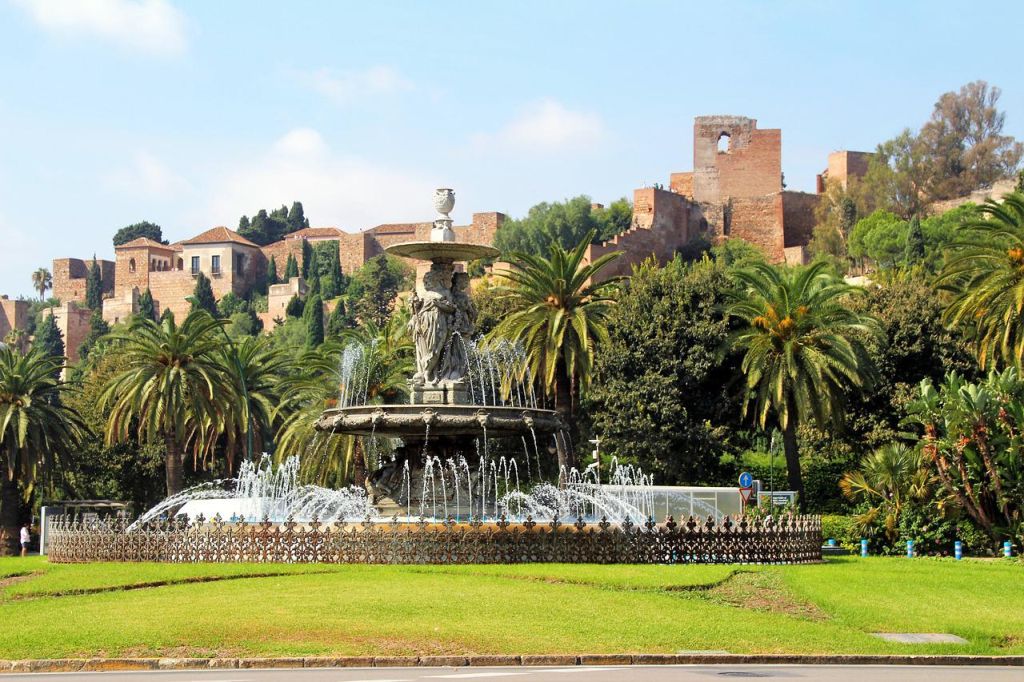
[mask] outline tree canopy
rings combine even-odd
[[[141,222],[129,225],[119,229],[115,234],[112,241],[115,247],[124,244],[140,237],[144,237],[167,245],[168,241],[163,240],[161,227],[154,223],[147,221],[141,221]]]
[[[283,205],[279,208],[268,211],[261,208],[251,219],[244,215],[239,219],[238,233],[242,236],[259,245],[263,246],[280,240],[287,234],[309,227],[309,220],[305,216],[301,202],[295,201],[290,209]]]
[[[630,227],[632,219],[632,207],[628,199],[620,199],[605,208],[595,208],[589,197],[582,195],[562,202],[544,202],[531,207],[524,218],[506,220],[495,236],[495,246],[505,253],[517,252],[532,255],[546,255],[551,245],[556,244],[565,249],[573,249],[584,239],[606,240]]]

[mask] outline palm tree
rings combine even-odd
[[[382,328],[368,318],[359,329],[346,330],[340,343],[329,341],[318,348],[306,352],[299,359],[294,370],[282,381],[280,406],[275,415],[285,415],[278,431],[275,457],[279,462],[288,456],[298,454],[302,457],[301,471],[305,479],[318,483],[354,481],[357,485],[362,485],[366,475],[365,455],[357,438],[315,430],[314,426],[324,410],[336,406],[342,389],[340,370],[346,349],[351,353],[358,351],[362,370],[359,375],[368,403],[399,402],[408,391],[408,376],[413,372],[413,345],[408,333],[408,310],[397,311]]]
[[[221,337],[214,333],[221,322],[202,311],[190,314],[179,327],[171,315],[158,322],[136,316],[128,329],[112,336],[124,358],[126,369],[111,379],[100,396],[104,409],[109,409],[106,437],[108,443],[126,440],[134,425],[140,440],[161,441],[165,444],[165,469],[167,493],[172,495],[182,490],[182,456],[190,445],[197,454],[210,448],[210,423],[222,424],[232,392],[223,390],[233,381],[224,363]]]
[[[960,230],[960,237],[950,248],[952,252],[937,281],[941,288],[953,292],[954,298],[945,311],[947,324],[966,327],[971,331],[979,361],[983,368],[1000,365],[1021,367],[1024,356],[1024,193],[1014,192],[1004,196],[1001,203],[990,199],[978,208],[979,218],[965,223]]]
[[[513,269],[505,275],[510,284],[499,287],[501,298],[511,305],[512,312],[499,323],[488,338],[505,339],[523,344],[525,350],[527,367],[545,394],[554,398],[554,407],[570,420],[580,393],[590,383],[595,345],[607,340],[608,333],[606,323],[621,278],[613,277],[596,282],[602,270],[620,256],[621,252],[609,253],[588,264],[584,261],[587,249],[596,233],[592,231],[577,247],[570,251],[552,242],[549,258],[521,253],[512,253],[507,258]]]
[[[853,501],[866,501],[872,506],[854,519],[861,532],[868,531],[880,518],[887,539],[891,542],[896,540],[899,534],[899,518],[905,505],[916,500],[926,500],[937,482],[927,468],[927,461],[921,450],[911,448],[901,443],[890,443],[875,450],[862,461],[860,471],[845,474],[839,484],[844,496]]]
[[[262,452],[273,433],[274,416],[279,400],[278,387],[287,367],[287,358],[279,349],[273,348],[269,337],[259,336],[236,341],[233,348],[225,342],[217,352],[217,363],[223,367],[230,380],[230,391],[223,405],[224,412],[208,416],[205,424],[208,430],[204,441],[209,446],[203,455],[209,456],[217,440],[217,432],[227,437],[224,450],[229,472],[233,471],[235,458],[239,445],[246,442],[248,431],[252,431],[254,452]]]
[[[45,292],[52,287],[52,276],[48,269],[41,267],[32,273],[32,280],[33,288],[40,293],[40,301],[44,300]]]
[[[740,321],[741,327],[733,334],[732,347],[745,352],[740,368],[747,379],[743,410],[747,415],[752,405],[756,423],[763,429],[771,422],[782,430],[789,487],[798,493],[802,505],[803,487],[796,437],[798,425],[813,420],[820,427],[840,424],[843,417],[844,392],[849,388],[860,389],[870,383],[875,371],[859,337],[879,333],[876,319],[851,310],[847,305],[849,298],[864,290],[846,284],[828,271],[823,261],[804,268],[781,268],[760,263],[733,273],[739,287],[727,312]]]
[[[13,554],[17,547],[19,512],[19,483],[27,494],[36,477],[53,464],[75,451],[87,429],[76,411],[61,403],[59,396],[68,386],[58,378],[63,368],[63,358],[46,355],[34,349],[23,356],[13,348],[0,344],[0,554]]]

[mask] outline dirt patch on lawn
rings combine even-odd
[[[26,581],[43,574],[43,571],[35,571],[33,572],[29,572],[17,574],[11,574],[0,578],[0,594],[7,588],[22,582]]]
[[[815,621],[823,621],[829,619],[829,615],[814,604],[797,598],[784,584],[781,575],[772,571],[739,571],[710,589],[697,593],[703,598],[720,603],[757,611],[788,615]]]

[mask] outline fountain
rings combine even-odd
[[[431,229],[430,240],[396,244],[384,249],[390,254],[430,263],[429,269],[420,273],[410,303],[412,314],[410,325],[415,347],[415,372],[410,381],[410,404],[377,405],[344,399],[340,407],[325,411],[316,428],[333,433],[368,437],[401,438],[404,443],[394,459],[372,473],[366,484],[373,503],[384,514],[400,513],[423,507],[427,494],[436,502],[438,483],[442,487],[446,508],[459,517],[488,513],[484,500],[492,465],[502,466],[488,457],[488,439],[506,437],[533,440],[562,432],[566,428],[556,411],[539,408],[524,365],[495,368],[495,353],[474,345],[476,309],[469,295],[469,274],[455,271],[455,262],[498,256],[498,250],[490,246],[456,242],[450,214],[455,202],[454,191],[446,188],[436,190],[434,204],[439,214]],[[460,491],[459,472],[468,472],[461,504],[451,507]],[[477,459],[475,471],[470,474],[462,464]],[[504,463],[506,476],[509,466],[519,467],[519,463]],[[474,497],[482,502],[474,509]],[[560,448],[565,439],[555,438]]]
[[[374,563],[510,563],[534,561],[620,563],[803,562],[820,560],[821,531],[818,517],[729,519],[690,496],[688,520],[655,522],[658,509],[667,514],[670,494],[656,488],[651,477],[635,468],[613,463],[603,482],[596,467],[558,471],[556,485],[542,478],[541,442],[552,442],[551,453],[572,449],[564,424],[556,411],[540,408],[522,350],[507,342],[487,345],[474,339],[476,311],[468,292],[470,278],[454,264],[499,255],[493,247],[456,241],[449,214],[454,206],[454,191],[440,188],[434,197],[438,214],[427,241],[391,245],[386,252],[430,264],[420,272],[411,300],[410,328],[415,346],[415,371],[409,382],[409,403],[378,404],[369,400],[369,350],[355,346],[346,349],[339,369],[341,382],[338,406],[324,412],[315,426],[321,431],[360,437],[374,454],[378,440],[396,439],[402,444],[376,462],[363,487],[333,490],[299,482],[299,457],[294,454],[275,469],[269,457],[243,464],[236,478],[201,485],[164,500],[135,521],[93,522],[62,517],[51,528],[51,561],[256,561]],[[523,459],[491,446],[495,440],[522,444]]]

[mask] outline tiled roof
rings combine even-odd
[[[235,232],[223,226],[218,226],[204,232],[190,239],[180,242],[184,245],[206,244],[219,243],[236,243],[259,248],[258,246]]]
[[[404,223],[380,224],[365,231],[372,233],[379,233],[383,234],[394,233],[415,232],[420,227],[432,224],[428,222],[421,222],[419,223]]]
[[[155,248],[165,250],[172,250],[172,246],[144,237],[140,237],[117,246],[115,249],[140,248],[146,247],[151,248]]]
[[[301,238],[310,239],[328,239],[338,237],[347,233],[336,227],[311,227],[298,230],[285,235],[285,239],[297,239]]]

